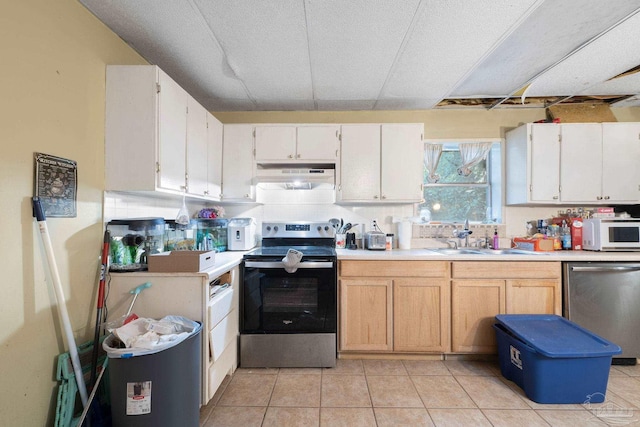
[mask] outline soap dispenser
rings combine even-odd
[[[500,246],[499,241],[498,231],[497,226],[494,231],[493,239],[492,248],[497,250]]]

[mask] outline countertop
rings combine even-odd
[[[210,281],[232,269],[241,263],[243,255],[249,251],[226,251],[224,252],[219,252],[215,254],[215,262],[214,266],[206,270],[199,272],[151,272],[147,271],[131,272],[111,272],[108,274],[121,275],[134,275],[147,276],[151,275],[164,276],[168,275],[177,277],[184,276],[207,275]]]
[[[359,249],[355,250],[341,249],[336,249],[338,260],[386,260],[390,261],[409,260],[438,260],[471,261],[592,261],[633,261],[640,262],[640,252],[609,252],[587,251],[568,251],[534,252],[530,255],[526,254],[502,254],[498,255],[482,254],[448,255],[434,253],[426,249],[413,249],[405,250],[395,249],[387,251],[380,251]]]

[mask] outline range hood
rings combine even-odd
[[[333,189],[335,186],[335,165],[322,165],[258,164],[256,167],[256,173],[254,181],[257,186],[264,189],[311,189],[328,188]]]

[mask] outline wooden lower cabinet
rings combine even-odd
[[[424,352],[445,352],[449,350],[450,337],[449,282],[449,263],[444,261],[340,261],[340,351]]]
[[[345,350],[368,351],[392,351],[392,280],[378,279],[351,279],[343,278],[340,282],[340,301],[341,305],[340,328],[340,349]]]
[[[496,314],[561,314],[561,262],[464,262],[452,262],[451,302],[452,328],[452,353],[496,353],[495,333],[492,327]]]
[[[495,353],[496,346],[495,333],[492,328],[493,319],[496,314],[505,313],[505,284],[503,280],[452,280],[452,307],[451,311],[452,317],[452,352]]]
[[[450,312],[449,308],[450,294],[449,279],[417,278],[402,278],[394,280],[393,295],[393,350],[404,352],[446,352],[449,348],[450,337],[449,326]]]

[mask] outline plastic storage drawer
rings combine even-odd
[[[496,315],[497,322],[494,326],[497,336],[499,362],[502,375],[522,388],[528,398],[539,403],[560,403],[564,404],[583,403],[599,403],[604,402],[612,356],[621,353],[621,348],[568,320],[556,315],[505,315]]]

